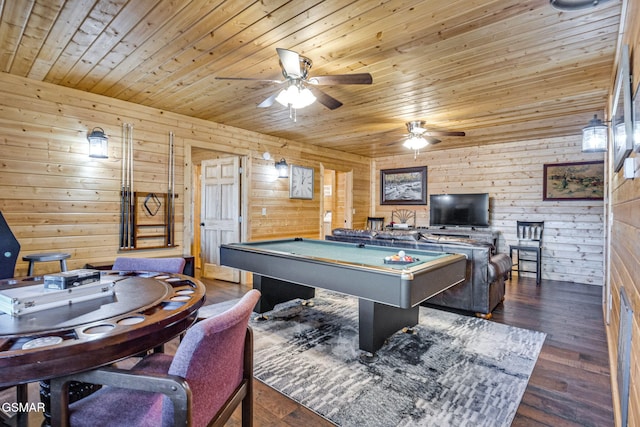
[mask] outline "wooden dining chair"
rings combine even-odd
[[[242,404],[242,426],[251,426],[253,414],[253,337],[248,321],[254,307],[260,297],[260,291],[250,290],[232,307],[222,313],[198,322],[187,331],[174,356],[160,353],[154,353],[145,357],[131,369],[103,368],[62,377],[51,380],[52,423],[62,426],[176,426],[181,425],[204,426],[223,426],[238,405]],[[67,389],[70,381],[81,381],[105,385],[102,389],[83,399],[69,405]]]
[[[514,260],[510,273],[511,278],[511,271],[536,273],[536,284],[540,285],[541,281],[542,265],[542,240],[544,228],[544,221],[517,221],[517,225],[516,236],[519,241],[515,244],[510,245],[510,258]],[[535,269],[527,268],[526,263],[535,263]]]
[[[412,210],[404,209],[393,210],[392,213],[391,220],[394,225],[399,224],[404,225],[409,228],[416,228],[416,211]]]
[[[384,222],[385,218],[383,217],[368,217],[367,220],[366,227],[364,227],[368,230],[381,231],[384,227]]]

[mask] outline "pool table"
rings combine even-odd
[[[438,252],[298,238],[290,239],[224,244],[220,248],[220,264],[253,273],[253,287],[261,291],[262,296],[255,309],[258,313],[269,312],[277,304],[297,298],[308,300],[314,297],[316,288],[331,290],[359,298],[359,349],[374,354],[390,335],[405,327],[412,327],[418,323],[419,304],[434,295],[465,280],[466,260],[465,255]],[[413,262],[388,260],[402,250]]]

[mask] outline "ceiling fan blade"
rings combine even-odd
[[[315,76],[309,79],[308,82],[315,85],[330,85],[353,84],[372,84],[373,80],[371,74],[367,73],[357,73],[355,74],[325,75],[321,76]]]
[[[343,105],[341,102],[315,87],[308,87],[308,88],[316,98],[317,101],[326,107],[332,110],[336,109]]]
[[[276,48],[278,55],[280,59],[280,63],[285,73],[286,77],[297,78],[302,77],[300,62],[300,55],[293,51],[281,48]]]
[[[278,94],[278,92],[277,92],[267,98],[259,104],[256,106],[259,108],[266,108],[272,106]]]
[[[278,80],[264,79],[253,78],[233,77],[215,77],[216,80],[237,80],[246,81],[265,82],[270,83],[281,84],[285,82],[285,81]]]
[[[428,131],[424,133],[426,134],[424,135],[435,136],[465,136],[465,132],[459,131]]]

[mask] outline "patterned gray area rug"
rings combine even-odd
[[[282,304],[267,314],[268,321],[251,319],[255,342],[255,377],[339,426],[404,426],[417,425],[434,427],[447,426],[509,426],[514,417],[545,338],[544,333],[517,328],[477,318],[421,307],[419,325],[414,328],[414,334],[397,332],[370,362],[364,361],[358,346],[358,318],[357,299],[317,289],[313,307],[302,306],[298,300]]]

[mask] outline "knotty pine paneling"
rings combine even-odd
[[[185,155],[185,146],[193,150],[192,161],[198,163],[209,156],[234,155],[245,156],[250,162],[244,169],[248,172],[248,212],[244,213],[248,226],[245,239],[257,239],[299,236],[316,238],[320,237],[321,166],[345,172],[354,171],[354,205],[361,206],[362,223],[368,210],[370,165],[369,159],[272,137],[75,90],[0,73],[0,208],[21,245],[21,251],[15,274],[26,275],[27,263],[20,258],[29,253],[59,251],[72,253],[68,268],[79,268],[88,262],[111,261],[122,253],[118,251],[122,145],[122,123],[133,124],[134,156],[134,190],[142,192],[167,192],[168,132],[174,132],[176,167],[175,173],[176,209],[175,240],[180,247],[170,249],[129,251],[124,256],[165,256],[190,254],[193,229],[191,207],[192,190],[190,177],[185,177],[189,156]],[[314,200],[289,200],[288,179],[271,179],[275,161],[282,157],[289,163],[313,167],[315,171]],[[109,159],[88,159],[86,135],[94,127],[102,127],[109,137]],[[58,263],[43,263],[36,266],[38,274],[55,271]],[[261,155],[266,151],[273,153],[273,160],[265,161]],[[262,207],[267,207],[267,216],[261,216]]]
[[[342,172],[353,172],[353,205],[357,208],[354,218],[363,223],[369,210],[370,160],[364,157],[339,152],[310,145],[301,145],[294,142],[194,119],[192,123],[197,123],[197,127],[190,129],[190,136],[185,139],[185,144],[191,147],[192,163],[221,155],[235,155],[246,156],[247,164],[242,167],[250,172],[246,192],[249,203],[247,210],[243,215],[246,231],[243,240],[261,240],[290,237],[320,238],[323,234],[322,229],[323,212],[327,209],[322,206],[322,178],[320,172],[321,167]],[[289,165],[293,164],[314,168],[314,195],[313,200],[289,199],[289,178],[276,178],[274,164],[283,157]],[[271,160],[264,160],[263,152],[270,152]],[[266,215],[262,215],[262,208],[266,208]],[[194,139],[195,134],[200,136],[200,140]],[[210,153],[203,153],[203,149]]]
[[[611,225],[611,235],[609,248],[611,256],[611,267],[607,278],[611,292],[610,322],[606,325],[611,371],[614,411],[617,426],[621,424],[620,401],[617,379],[618,375],[617,363],[620,316],[620,289],[624,288],[634,313],[632,331],[631,368],[630,394],[628,406],[628,426],[640,426],[640,260],[640,185],[640,179],[624,179],[622,170],[612,175],[611,183],[611,207],[613,214]],[[622,43],[628,44],[630,48],[631,67],[633,78],[632,93],[636,93],[640,84],[640,11],[640,0],[629,0],[622,3],[627,7],[623,14],[624,20],[621,27]],[[607,295],[603,309],[607,315]],[[637,157],[640,153],[634,152],[630,157]]]
[[[368,156],[402,154],[401,141],[405,122],[424,117],[432,129],[462,129],[487,144],[570,135],[603,107],[608,88],[619,27],[621,2],[601,2],[596,9],[587,8],[569,13],[559,12],[546,2],[444,0],[375,2],[344,0],[317,2],[274,0],[266,2],[224,2],[155,0],[102,2],[81,0],[51,1],[16,0],[0,2],[0,70],[22,77],[45,81],[135,103],[329,148]],[[221,75],[276,80],[281,74],[275,47],[290,48],[314,61],[310,76],[363,72],[372,73],[374,84],[327,87],[327,93],[345,104],[330,114],[318,103],[298,112],[298,122],[292,122],[280,107],[256,109],[257,104],[272,94],[277,87],[256,82],[216,81]],[[470,139],[453,137],[442,140],[452,147],[474,146]]]
[[[580,147],[581,135],[543,140],[511,142],[505,144],[422,152],[414,159],[413,154],[375,159],[376,180],[374,184],[375,202],[373,216],[384,216],[389,223],[393,209],[406,207],[417,211],[417,225],[427,227],[429,223],[429,205],[405,206],[379,205],[380,193],[379,170],[426,165],[428,178],[427,187],[427,199],[430,194],[488,192],[490,197],[490,220],[492,229],[500,232],[498,252],[508,253],[509,244],[516,242],[516,220],[544,220],[543,277],[547,279],[599,285],[603,284],[604,213],[603,201],[542,201],[543,164],[602,160],[603,154],[583,154]]]
[[[14,79],[5,74],[0,74],[0,87],[3,100],[0,105],[2,112],[0,147],[2,155],[0,208],[21,245],[20,257],[15,274],[26,275],[26,264],[20,258],[28,253],[56,251],[69,252],[72,256],[68,262],[69,268],[78,268],[89,262],[112,261],[118,254],[118,246],[121,176],[122,123],[133,123],[134,159],[134,191],[162,193],[168,191],[168,133],[176,127],[165,122],[161,114],[147,112],[135,114],[136,107],[48,84],[41,84],[25,79]],[[86,135],[93,127],[102,127],[109,137],[109,159],[88,159]],[[176,241],[182,242],[183,202],[180,191],[183,186],[182,166],[184,162],[181,148],[176,148]],[[180,247],[162,250],[127,252],[133,256],[164,256],[184,253]],[[59,267],[54,263],[40,263],[35,267],[38,274],[54,271]]]

